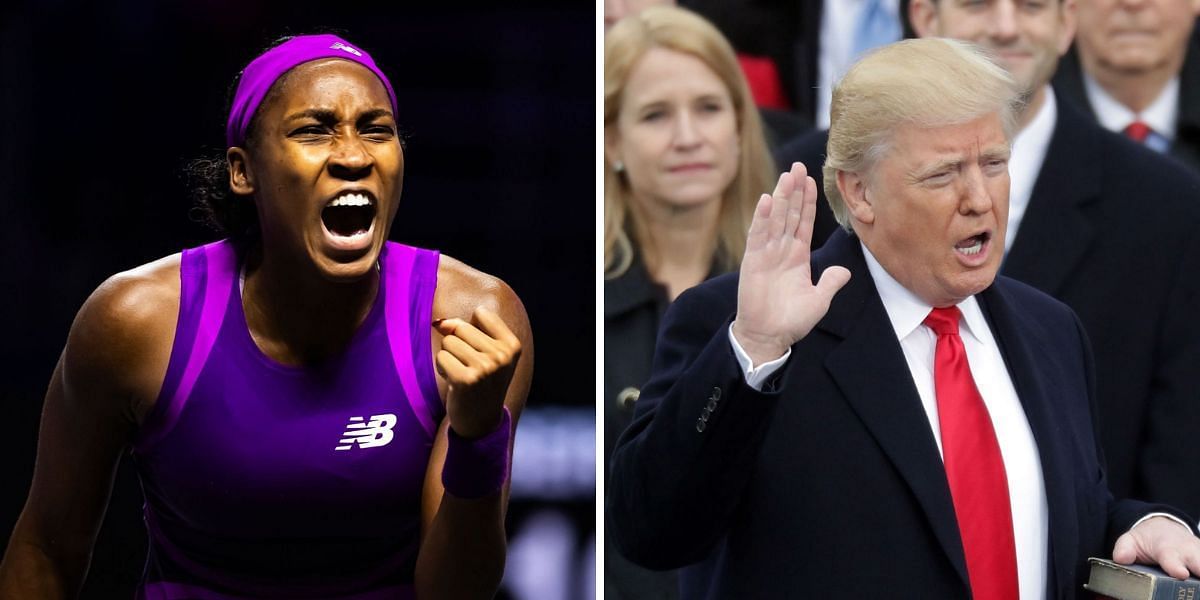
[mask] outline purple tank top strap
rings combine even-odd
[[[183,251],[180,268],[181,288],[179,316],[167,372],[155,404],[139,432],[135,447],[138,452],[145,452],[172,429],[207,359],[219,332],[237,276],[237,257],[231,242],[222,241]]]
[[[396,371],[415,415],[431,438],[436,435],[437,426],[444,414],[444,407],[441,402],[435,379],[431,346],[431,329],[433,295],[436,289],[439,252],[387,242],[381,260],[383,272],[386,329]]]

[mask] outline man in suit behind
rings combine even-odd
[[[680,4],[704,16],[718,26],[739,52],[767,59],[777,68],[780,86],[792,113],[800,123],[821,128],[828,127],[829,91],[836,80],[863,50],[901,39],[903,32],[903,0],[812,0],[789,2],[773,0],[680,0]],[[778,114],[765,113],[769,126],[772,119],[782,120]]]
[[[943,0],[912,0],[910,19],[920,36],[944,36],[976,42],[994,51],[1018,82],[1028,100],[1020,112],[1009,170],[1012,181],[1003,273],[1061,299],[1077,313],[1091,341],[1096,363],[1100,439],[1108,461],[1110,487],[1118,497],[1153,498],[1200,516],[1200,444],[1191,443],[1188,433],[1200,429],[1200,324],[1195,308],[1200,302],[1200,181],[1195,174],[1116,134],[1104,130],[1057,95],[1048,82],[1074,33],[1074,1],[1062,0],[1040,3],[1002,0],[976,5]],[[822,164],[828,136],[823,132],[793,142],[780,151],[780,163]],[[816,241],[836,227],[831,214],[818,213]]]
[[[1197,16],[1200,12],[1200,0],[1150,0],[1135,2],[1124,0],[1090,0],[1079,5],[1079,30],[1073,51],[1066,55],[1054,79],[1055,88],[1112,131],[1121,132],[1155,150],[1169,153],[1194,169],[1200,170],[1200,39],[1193,34]]]
[[[817,187],[798,163],[757,207],[740,273],[712,280],[681,295],[665,316],[650,382],[643,388],[634,422],[617,445],[608,500],[614,542],[626,556],[651,568],[682,568],[684,598],[830,597],[1015,598],[1074,598],[1081,589],[1087,557],[1112,554],[1117,561],[1157,563],[1177,578],[1200,570],[1200,546],[1187,517],[1170,509],[1111,497],[1093,427],[1092,364],[1085,334],[1068,308],[1030,287],[996,275],[1004,249],[1009,187],[1007,165],[1019,96],[1011,78],[973,46],[949,40],[911,40],[886,47],[855,65],[835,90],[825,187],[842,227],[817,254],[808,256]]]

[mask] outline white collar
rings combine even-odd
[[[1085,71],[1083,78],[1087,97],[1101,125],[1110,131],[1121,132],[1131,123],[1138,120],[1147,124],[1158,134],[1170,140],[1174,139],[1178,112],[1179,78],[1175,77],[1170,80],[1156,99],[1140,114],[1132,111],[1113,97],[1090,76]]]
[[[860,239],[860,244],[870,273],[898,340],[904,339],[921,325],[933,307],[922,300],[892,277],[882,266]],[[987,330],[988,326],[975,297],[971,296],[957,305],[962,314],[967,333],[983,344],[984,340],[980,332]]]
[[[1046,150],[1052,137],[1057,118],[1056,96],[1052,87],[1046,84],[1043,103],[1029,123],[1015,134],[1012,142],[1014,153],[1019,144],[1023,153],[1028,153],[1032,152],[1044,156]],[[1039,159],[1038,164],[1039,170],[1041,161]]]
[[[1051,86],[1045,85],[1043,103],[1028,124],[1014,135],[1012,142],[1012,151],[1009,163],[1010,185],[1008,220],[1004,251],[1006,256],[1013,246],[1024,215],[1031,200],[1033,190],[1042,168],[1057,122],[1057,105],[1056,96]]]

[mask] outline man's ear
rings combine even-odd
[[[938,15],[935,0],[912,0],[908,9],[908,20],[918,38],[923,38],[935,36],[938,29]]]
[[[852,219],[865,225],[871,225],[874,221],[874,207],[868,195],[866,180],[856,173],[839,170],[837,174],[837,187]]]
[[[250,167],[246,151],[240,147],[232,147],[227,150],[227,158],[230,188],[235,193],[241,195],[252,195],[256,189],[254,176]]]
[[[1062,0],[1059,7],[1060,29],[1058,44],[1058,55],[1061,57],[1066,54],[1074,39],[1077,29],[1077,8],[1075,0]]]

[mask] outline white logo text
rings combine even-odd
[[[392,430],[396,423],[396,416],[392,414],[384,414],[380,415],[372,415],[369,421],[365,422],[363,417],[351,417],[349,422],[335,450],[347,450],[353,448],[356,444],[361,448],[367,448],[383,446],[392,441],[394,434]]]

